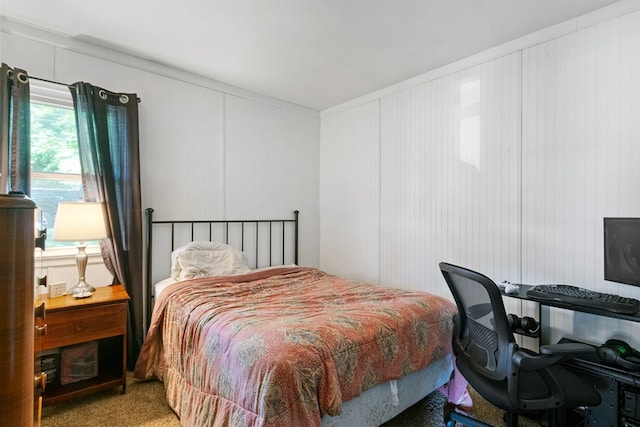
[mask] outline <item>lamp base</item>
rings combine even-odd
[[[95,288],[82,280],[77,283],[72,290],[72,297],[75,299],[87,298],[91,296],[95,292]]]

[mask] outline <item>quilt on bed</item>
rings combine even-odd
[[[322,414],[340,414],[342,403],[357,396],[366,389],[422,368],[451,352],[452,317],[456,309],[450,301],[434,295],[351,282],[312,268],[281,268],[256,273],[220,278],[203,278],[179,282],[167,288],[156,303],[150,328],[136,366],[136,378],[159,377],[165,384],[167,401],[180,417],[184,426],[319,426]]]

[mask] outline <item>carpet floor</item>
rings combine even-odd
[[[116,426],[121,427],[180,427],[179,419],[165,401],[163,384],[157,380],[141,381],[133,378],[130,372],[127,379],[127,394],[120,394],[120,387],[65,402],[43,409],[42,427]],[[385,424],[384,427],[444,427],[443,414],[445,410],[450,410],[444,396],[436,391]],[[503,412],[489,404],[471,390],[474,406],[472,412],[473,416],[496,427],[504,426],[502,419]],[[519,421],[521,427],[540,427],[540,423],[521,417]]]

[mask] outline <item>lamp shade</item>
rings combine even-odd
[[[76,241],[80,242],[103,239],[107,237],[103,212],[103,208],[102,203],[92,202],[59,202],[55,220],[53,235],[53,240],[62,241]]]

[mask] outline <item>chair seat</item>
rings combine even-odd
[[[549,368],[553,376],[557,378],[560,384],[572,384],[571,392],[566,394],[564,407],[571,408],[582,406],[595,406],[601,402],[601,397],[596,389],[591,384],[562,365],[555,365]],[[469,367],[462,364],[457,364],[459,371],[476,390],[484,398],[495,406],[504,410],[512,411],[513,407],[509,401],[508,397],[506,380],[502,381],[489,381]],[[519,398],[524,400],[541,399],[549,395],[549,390],[539,373],[533,372],[520,371],[520,379]],[[520,408],[519,413],[529,412]]]

